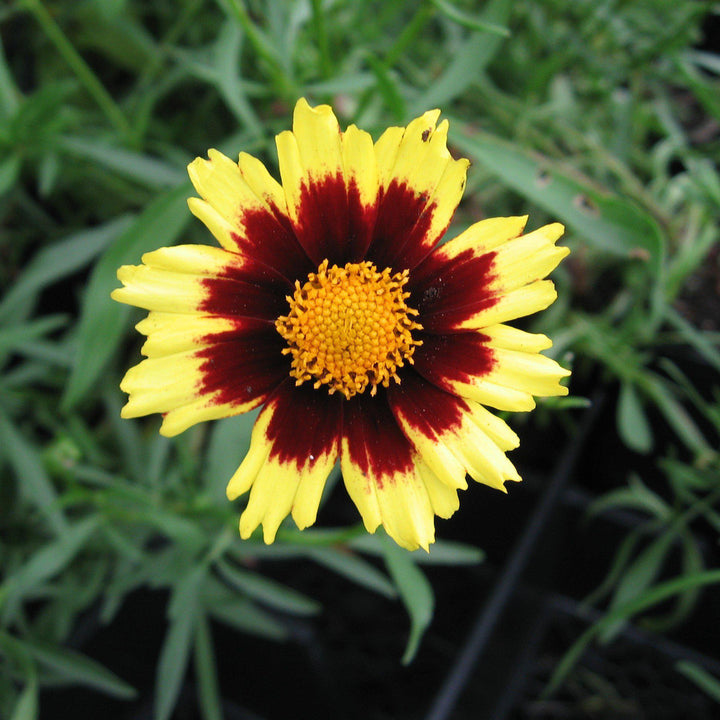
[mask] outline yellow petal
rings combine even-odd
[[[380,188],[380,203],[376,231],[377,242],[372,246],[372,257],[382,264],[412,268],[432,249],[447,227],[462,197],[469,163],[466,159],[453,160],[447,148],[448,122],[444,121],[436,127],[439,111],[433,110],[412,121],[406,128],[389,128],[375,144]]]
[[[427,465],[441,480],[452,487],[463,487],[465,472],[475,480],[503,490],[505,480],[521,480],[516,470],[504,454],[504,450],[514,447],[519,443],[517,437],[500,419],[492,417],[488,411],[473,401],[455,397],[438,389],[418,376],[408,373],[400,386],[390,389],[388,396],[395,417],[404,433]],[[454,475],[448,482],[448,458],[449,454],[455,458]]]
[[[302,529],[314,523],[325,482],[337,458],[337,444],[339,402],[296,388],[287,381],[282,389],[271,398],[260,413],[253,429],[249,452],[228,484],[227,493],[231,500],[250,490],[249,502],[240,519],[240,533],[243,538],[249,537],[259,525],[263,526],[264,539],[267,544],[273,542],[279,526],[290,512],[298,527]],[[306,416],[302,426],[297,425],[296,418],[300,415]]]

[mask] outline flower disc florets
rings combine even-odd
[[[316,273],[311,273],[303,286],[297,280],[294,295],[287,298],[290,304],[290,312],[276,320],[276,328],[289,345],[283,352],[292,355],[291,375],[296,378],[297,385],[313,379],[315,389],[327,383],[330,395],[339,391],[349,398],[370,388],[371,396],[376,394],[378,385],[389,386],[391,380],[400,381],[397,371],[406,361],[411,363],[415,347],[422,343],[412,338],[412,331],[422,327],[411,318],[419,313],[406,305],[406,300],[411,294],[402,290],[408,279],[408,271],[392,274],[388,267],[380,273],[371,262],[347,263],[344,267],[332,266],[324,259]]]

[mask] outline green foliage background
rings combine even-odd
[[[355,527],[299,532],[287,524],[272,548],[236,537],[237,510],[224,500],[224,485],[247,448],[253,415],[194,428],[173,442],[157,435],[158,420],[121,421],[118,382],[124,369],[137,361],[136,313],[109,300],[118,265],[137,262],[142,252],[177,242],[211,242],[206,230],[189,218],[186,164],[209,147],[257,154],[276,172],[273,136],[287,126],[297,97],[333,104],[340,118],[375,133],[437,106],[450,118],[452,151],[473,160],[466,197],[455,219],[458,230],[483,216],[530,212],[532,227],[556,219],[565,223],[573,256],[555,275],[561,299],[533,325],[554,338],[556,356],[573,365],[578,388],[606,384],[617,397],[617,437],[630,449],[655,460],[650,478],[627,474],[592,509],[634,508],[648,520],[625,538],[591,602],[604,605],[610,614],[579,641],[557,670],[549,691],[560,684],[582,647],[597,635],[609,641],[627,618],[671,598],[671,614],[650,618],[661,632],[692,614],[700,590],[719,581],[697,536],[720,533],[718,439],[720,435],[717,219],[720,211],[720,57],[702,48],[703,29],[719,11],[715,2],[589,0],[406,2],[187,0],[16,0],[0,6],[0,545],[0,717],[37,718],[40,687],[77,682],[119,698],[132,698],[134,690],[110,671],[65,645],[78,616],[99,603],[102,621],[110,623],[130,591],[145,586],[170,590],[169,629],[158,661],[155,718],[170,718],[191,656],[198,679],[200,709],[205,720],[221,718],[210,621],[280,640],[286,632],[269,609],[303,616],[321,611],[317,602],[250,569],[256,562],[291,557],[314,561],[408,607],[411,628],[405,660],[410,661],[433,614],[433,592],[417,562],[472,563],[482,554],[465,546],[439,542],[428,557],[402,552]],[[552,410],[569,419],[576,399],[551,402],[523,423],[526,434]],[[677,669],[720,698],[718,681],[686,662]],[[677,358],[692,357],[704,369],[697,380]],[[666,560],[680,547],[681,571],[668,575]]]

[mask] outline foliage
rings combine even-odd
[[[0,469],[0,566],[0,717],[38,718],[40,686],[79,683],[118,698],[133,697],[133,687],[66,643],[75,623],[92,606],[110,623],[130,592],[148,586],[169,592],[168,631],[157,665],[156,719],[170,718],[189,661],[199,677],[201,711],[207,720],[221,717],[210,621],[282,641],[288,629],[279,618],[320,612],[318,601],[272,580],[261,571],[282,557],[311,561],[407,606],[412,626],[406,659],[410,659],[432,615],[433,593],[416,561],[478,562],[480,552],[441,543],[427,559],[401,552],[355,528],[298,532],[286,527],[273,548],[237,539],[236,510],[224,500],[223,486],[247,447],[253,416],[224,420],[169,441],[157,435],[157,421],[120,421],[119,377],[138,352],[129,326],[139,317],[109,299],[117,266],[161,245],[207,240],[200,223],[189,223],[185,164],[213,145],[231,155],[245,149],[276,168],[272,136],[285,127],[297,96],[333,103],[342,121],[377,131],[437,105],[450,117],[453,148],[474,161],[458,228],[484,216],[530,211],[534,227],[552,218],[566,223],[573,260],[557,277],[560,300],[534,327],[554,337],[556,354],[574,363],[575,383],[584,393],[599,383],[617,392],[617,437],[633,452],[657,457],[648,478],[629,473],[596,502],[594,512],[620,507],[637,509],[648,520],[626,536],[592,603],[609,597],[609,615],[584,637],[555,676],[558,682],[579,648],[597,634],[608,641],[627,619],[669,597],[677,598],[668,615],[651,618],[660,631],[690,615],[702,586],[718,582],[717,568],[707,567],[702,539],[720,534],[719,469],[720,414],[717,286],[717,244],[720,201],[720,59],[703,49],[701,28],[717,9],[711,2],[548,0],[536,3],[313,0],[262,2],[235,0],[16,0],[0,7]],[[678,669],[717,697],[717,681],[688,662]],[[675,578],[668,557],[679,551],[682,569]],[[387,573],[367,554],[384,557]]]

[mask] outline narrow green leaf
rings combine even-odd
[[[185,170],[171,165],[163,160],[114,146],[100,140],[89,139],[84,137],[65,136],[60,139],[59,145],[65,152],[77,158],[89,161],[126,177],[143,186],[156,188],[175,187],[185,181],[187,177]]]
[[[288,629],[272,615],[256,605],[251,601],[231,591],[219,581],[209,575],[202,591],[203,604],[209,614],[215,619],[241,632],[269,639],[281,641],[288,637]]]
[[[38,686],[36,673],[35,675],[34,671],[28,679],[22,692],[18,699],[12,714],[11,720],[37,720],[38,716]]]
[[[411,552],[412,560],[418,564],[431,565],[454,565],[477,564],[484,560],[485,554],[482,550],[462,543],[442,540],[438,540],[430,546],[429,552],[418,550]],[[378,556],[385,557],[385,545],[382,535],[376,535],[364,534],[352,539],[348,544],[356,550]]]
[[[12,190],[19,178],[22,165],[22,158],[17,154],[9,154],[0,161],[0,196]]]
[[[602,582],[588,595],[583,599],[582,604],[586,606],[592,606],[598,604],[603,598],[611,593],[618,583],[626,566],[628,565],[643,534],[644,530],[643,525],[635,528],[626,534],[617,550],[615,551],[611,566]]]
[[[98,690],[108,695],[122,699],[132,699],[136,694],[135,689],[102,665],[82,654],[70,649],[22,641],[29,653],[40,663],[51,669],[65,680]]]
[[[0,408],[0,448],[0,454],[4,454],[8,459],[16,476],[20,495],[25,501],[34,505],[38,508],[55,534],[61,534],[68,529],[68,524],[60,506],[57,493],[43,465],[41,456],[37,449],[27,441]]]
[[[691,64],[690,59],[692,55],[683,58],[676,56],[674,60],[674,65],[678,75],[678,80],[684,80],[687,85],[695,97],[704,108],[709,115],[713,116],[716,120],[720,120],[720,101],[718,97],[717,83],[713,84],[707,78],[700,74],[695,66]]]
[[[7,578],[8,588],[3,615],[6,619],[14,614],[16,604],[21,600],[23,596],[54,576],[67,566],[87,543],[93,532],[97,529],[99,522],[98,517],[93,516],[77,522],[63,531],[59,537],[45,545],[29,557],[26,563],[16,572]]]
[[[716,702],[720,703],[720,680],[695,663],[685,660],[677,661],[676,670],[692,682]]]
[[[304,549],[303,554],[318,563],[359,585],[391,599],[397,596],[395,588],[385,575],[375,567],[355,554],[350,552],[331,547],[311,547]]]
[[[67,324],[68,318],[63,315],[48,315],[27,323],[15,326],[0,328],[0,355],[14,350],[26,343],[44,335],[51,333]]]
[[[421,639],[433,616],[434,606],[434,596],[428,580],[415,564],[410,554],[405,550],[399,547],[390,538],[385,538],[385,560],[386,564],[410,617],[411,628],[402,663],[406,665],[410,663],[416,655]]]
[[[20,93],[15,84],[5,56],[2,42],[2,38],[0,35],[0,118],[5,117],[12,117],[19,106],[20,102]]]
[[[591,503],[588,509],[588,514],[592,516],[616,507],[638,509],[648,513],[652,517],[665,521],[670,519],[672,512],[665,500],[651,490],[635,475],[630,475],[628,482],[628,486],[606,493]]]
[[[627,258],[646,258],[656,278],[660,276],[665,252],[665,239],[659,226],[653,218],[629,200],[605,193],[562,172],[549,159],[520,150],[517,146],[487,133],[462,130],[454,136],[453,141],[460,149],[477,159],[512,188],[566,223],[601,250]]]
[[[198,698],[203,720],[223,720],[223,716],[215,658],[215,653],[212,641],[211,631],[206,615],[202,614],[198,617],[196,628],[194,652],[194,667],[198,680]]]
[[[186,670],[191,646],[200,611],[199,593],[206,574],[206,567],[200,566],[195,568],[177,583],[173,591],[169,609],[170,624],[164,640],[157,669],[154,720],[168,720],[175,707]]]
[[[697,329],[669,305],[666,312],[666,319],[678,332],[683,339],[690,345],[713,367],[720,373],[720,352],[710,340],[707,333]]]
[[[110,357],[116,350],[124,334],[130,313],[128,307],[115,302],[110,297],[110,291],[117,286],[116,273],[120,265],[140,262],[142,253],[167,245],[172,245],[187,225],[189,218],[186,199],[191,191],[188,183],[184,183],[178,187],[160,196],[114,241],[94,269],[84,298],[77,339],[78,345],[73,369],[62,403],[64,409],[69,410],[82,400],[100,375]]]
[[[243,570],[221,560],[217,564],[217,568],[222,576],[236,588],[250,597],[278,610],[297,615],[310,615],[315,614],[321,610],[321,605],[316,601],[286,586],[258,574]]]
[[[676,537],[675,532],[667,531],[658,537],[639,554],[632,563],[627,566],[615,590],[610,606],[610,611],[622,606],[643,595],[658,576],[663,563]],[[625,620],[618,620],[617,622],[608,624],[599,636],[601,642],[608,642],[615,637],[624,625]]]
[[[652,448],[653,440],[652,429],[645,413],[634,386],[628,382],[624,382],[621,386],[617,410],[617,424],[619,433],[625,444],[631,449],[639,453],[647,454]]]
[[[720,570],[710,570],[702,573],[679,577],[656,586],[639,598],[633,600],[609,613],[587,630],[580,637],[566,653],[556,666],[550,679],[542,694],[543,699],[549,697],[561,686],[573,666],[578,662],[586,648],[596,635],[603,632],[606,627],[620,620],[625,620],[667,599],[692,588],[720,583]]]
[[[131,218],[125,215],[92,229],[73,234],[42,249],[31,260],[17,281],[7,293],[0,303],[0,319],[12,319],[22,301],[55,282],[81,269],[91,261],[128,227]]]
[[[412,553],[413,560],[418,564],[431,565],[473,565],[481,563],[485,560],[485,552],[479,548],[468,545],[464,543],[442,540],[437,540],[431,545],[428,553],[422,550],[417,550]]]
[[[129,137],[129,125],[122,111],[100,80],[59,26],[52,15],[40,0],[24,0],[23,4],[32,12],[46,36],[55,46],[59,54],[71,68],[77,77],[102,110],[111,124],[122,137]]]
[[[367,51],[365,58],[376,79],[377,85],[377,90],[381,95],[386,106],[390,111],[394,119],[398,122],[402,122],[406,116],[406,112],[405,101],[396,80],[386,66],[371,53]]]
[[[642,388],[655,402],[658,409],[685,445],[700,458],[709,458],[716,454],[714,448],[710,445],[693,419],[668,388],[663,379],[651,373],[645,373],[642,378]]]
[[[507,27],[486,21],[481,17],[471,15],[462,11],[446,0],[431,0],[432,4],[443,14],[455,22],[473,30],[478,30],[505,38],[510,36],[510,31]]]
[[[664,633],[678,626],[689,618],[694,610],[701,591],[697,588],[692,588],[680,594],[673,608],[663,616],[655,616],[645,621],[645,627],[650,631],[656,633]],[[683,575],[690,575],[700,573],[706,569],[704,564],[703,557],[699,544],[692,531],[685,527],[681,533],[681,540],[683,549],[681,570]]]
[[[413,101],[410,112],[413,117],[435,107],[444,107],[470,87],[479,75],[492,59],[500,48],[504,38],[495,32],[489,32],[484,28],[481,32],[473,33],[455,53],[453,59],[440,76],[432,81],[421,95]],[[509,0],[490,0],[485,7],[483,13],[476,21],[495,27],[503,26],[509,18],[512,4]]]
[[[40,196],[46,198],[51,194],[60,175],[61,167],[60,161],[57,153],[51,150],[41,158],[39,164],[37,185]]]
[[[254,109],[252,101],[248,97],[245,83],[239,70],[241,63],[241,54],[243,46],[243,33],[236,24],[229,20],[222,26],[213,50],[213,67],[212,76],[216,83],[217,88],[228,107],[249,132],[252,138],[262,137],[264,133],[264,126]]]

